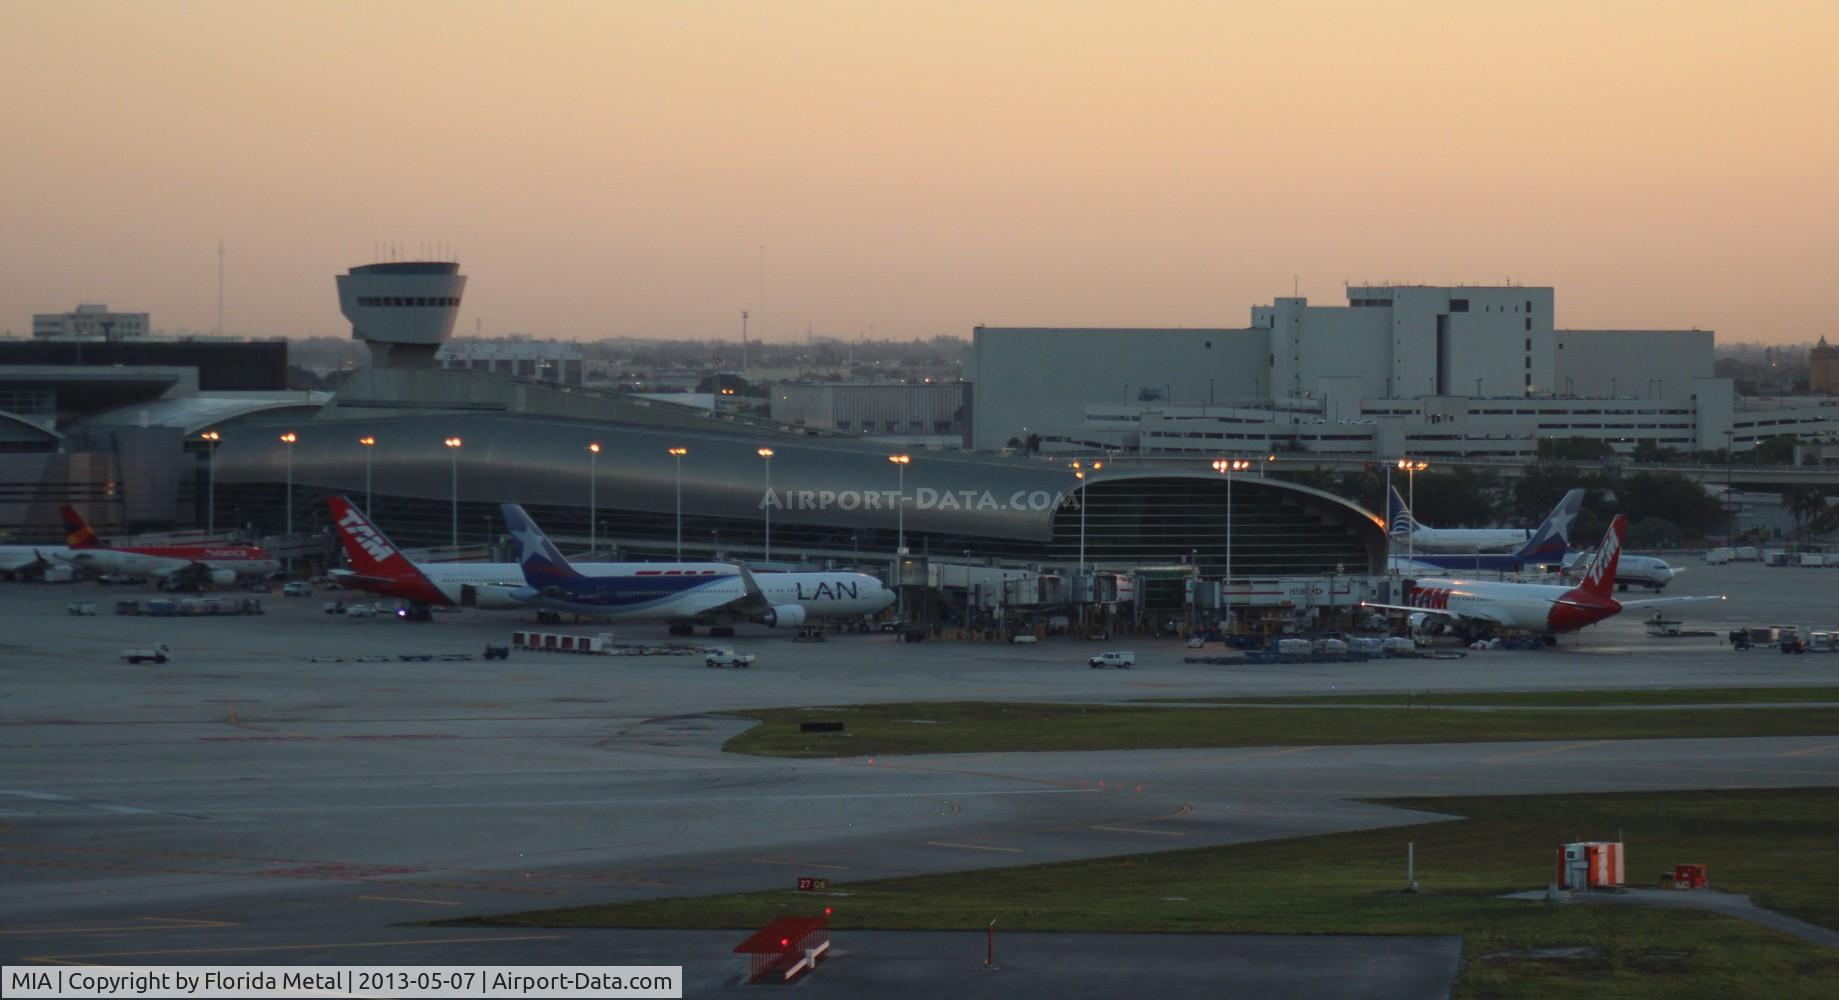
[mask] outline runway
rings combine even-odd
[[[1251,668],[1184,665],[1176,642],[1138,644],[1138,671],[1087,671],[1077,642],[1015,647],[946,643],[900,644],[878,633],[807,646],[762,633],[731,644],[761,656],[753,671],[708,670],[690,657],[612,659],[518,653],[508,662],[310,663],[311,657],[379,652],[475,652],[515,627],[508,616],[471,612],[424,625],[324,617],[315,602],[273,600],[263,619],[175,620],[60,616],[74,589],[8,586],[0,596],[0,755],[0,953],[6,961],[316,963],[441,961],[461,947],[499,964],[608,962],[609,934],[399,926],[402,922],[585,903],[790,886],[799,874],[841,881],[1034,863],[1423,822],[1430,817],[1357,800],[1379,797],[1839,784],[1839,737],[1274,748],[785,760],[726,756],[718,747],[748,723],[718,713],[735,707],[931,700],[1102,701],[1355,691],[1820,684],[1839,676],[1839,658],[1738,652],[1701,640],[1645,640],[1637,623],[1614,624],[1551,651],[1479,654],[1465,660]],[[694,937],[631,938],[646,964],[677,964],[710,989],[730,981],[736,959]],[[164,638],[178,658],[158,668],[116,661],[121,646]]]

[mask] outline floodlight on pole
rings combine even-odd
[[[358,439],[358,443],[364,447],[365,463],[365,492],[366,500],[364,511],[366,518],[371,517],[372,495],[372,450],[376,443],[376,438],[371,435],[366,435]]]
[[[675,469],[675,515],[676,559],[682,561],[682,512],[681,489],[681,473],[682,459],[687,453],[687,448],[678,446],[668,448],[668,452],[673,458]]]
[[[1232,491],[1233,473],[1248,470],[1253,464],[1250,460],[1240,459],[1219,459],[1212,462],[1212,468],[1226,477],[1227,488],[1225,549],[1225,588],[1228,595],[1226,599],[1228,620],[1231,619],[1230,597],[1232,574],[1232,514],[1233,510]]]
[[[292,447],[299,439],[295,432],[289,431],[279,436],[279,440],[286,446],[286,533],[288,537],[289,551],[291,552],[293,529],[293,497],[292,493],[293,469]],[[290,569],[292,560],[290,555],[287,561]]]
[[[450,459],[451,503],[451,531],[450,544],[452,549],[458,550],[458,525],[459,521],[458,508],[457,463],[459,450],[463,445],[463,438],[455,436],[444,439],[444,444],[449,449]]]
[[[216,445],[221,441],[221,433],[215,430],[208,430],[200,434],[200,439],[207,443],[207,533],[214,534],[214,465]]]
[[[592,442],[587,445],[587,450],[590,455],[590,491],[589,514],[590,538],[590,557],[597,552],[597,529],[595,520],[597,503],[597,459],[602,447],[598,442]]]
[[[770,561],[770,541],[772,496],[771,473],[771,459],[775,453],[770,447],[762,447],[757,450],[757,454],[764,460],[765,474],[765,483],[767,495],[763,504],[764,520],[764,532],[763,561]]]

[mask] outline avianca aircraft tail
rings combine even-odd
[[[1556,564],[1562,562],[1568,551],[1570,529],[1581,508],[1584,492],[1583,488],[1574,488],[1568,492],[1522,547],[1512,557],[1522,563],[1543,563]]]
[[[502,504],[501,509],[508,530],[516,544],[517,558],[529,587],[540,589],[561,585],[582,578],[579,574],[522,508],[516,504]]]
[[[1596,597],[1613,600],[1612,596],[1617,568],[1626,530],[1627,520],[1626,515],[1618,514],[1613,519],[1592,561],[1590,569],[1578,585],[1577,589]]]
[[[103,542],[96,535],[83,517],[70,505],[61,505],[60,512],[66,536],[66,546],[72,549],[95,548],[104,547]]]
[[[1411,535],[1415,530],[1424,527],[1415,518],[1395,486],[1390,486],[1388,490],[1387,507],[1387,530],[1394,538],[1401,538]]]

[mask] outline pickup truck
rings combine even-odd
[[[1088,659],[1088,665],[1094,669],[1109,667],[1128,669],[1135,665],[1136,659],[1134,652],[1126,651],[1112,651],[1102,653]]]
[[[705,654],[705,666],[712,668],[719,667],[748,668],[753,664],[756,657],[752,654],[739,654],[732,649],[712,649]]]
[[[140,663],[146,661],[150,661],[157,664],[168,662],[170,655],[168,647],[163,643],[156,643],[146,648],[124,649],[121,653],[121,659],[130,663]]]

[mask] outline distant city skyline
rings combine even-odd
[[[973,325],[1243,327],[1252,307],[1296,290],[1317,303],[1344,303],[1343,283],[1552,285],[1560,328],[1702,327],[1726,342],[1801,343],[1836,333],[1827,290],[1839,242],[1839,137],[1828,105],[1839,79],[1826,44],[1839,34],[1839,5],[1783,2],[1700,10],[1655,2],[1545,4],[1508,17],[1487,6],[1444,2],[1303,5],[943,3],[912,7],[790,0],[780,3],[8,5],[0,9],[0,70],[9,176],[0,193],[0,330],[29,336],[33,315],[95,302],[151,315],[155,328],[215,329],[219,239],[224,243],[228,334],[347,336],[332,277],[394,243],[398,257],[452,256],[471,279],[455,334],[738,339],[743,309],[754,339],[967,337]]]

